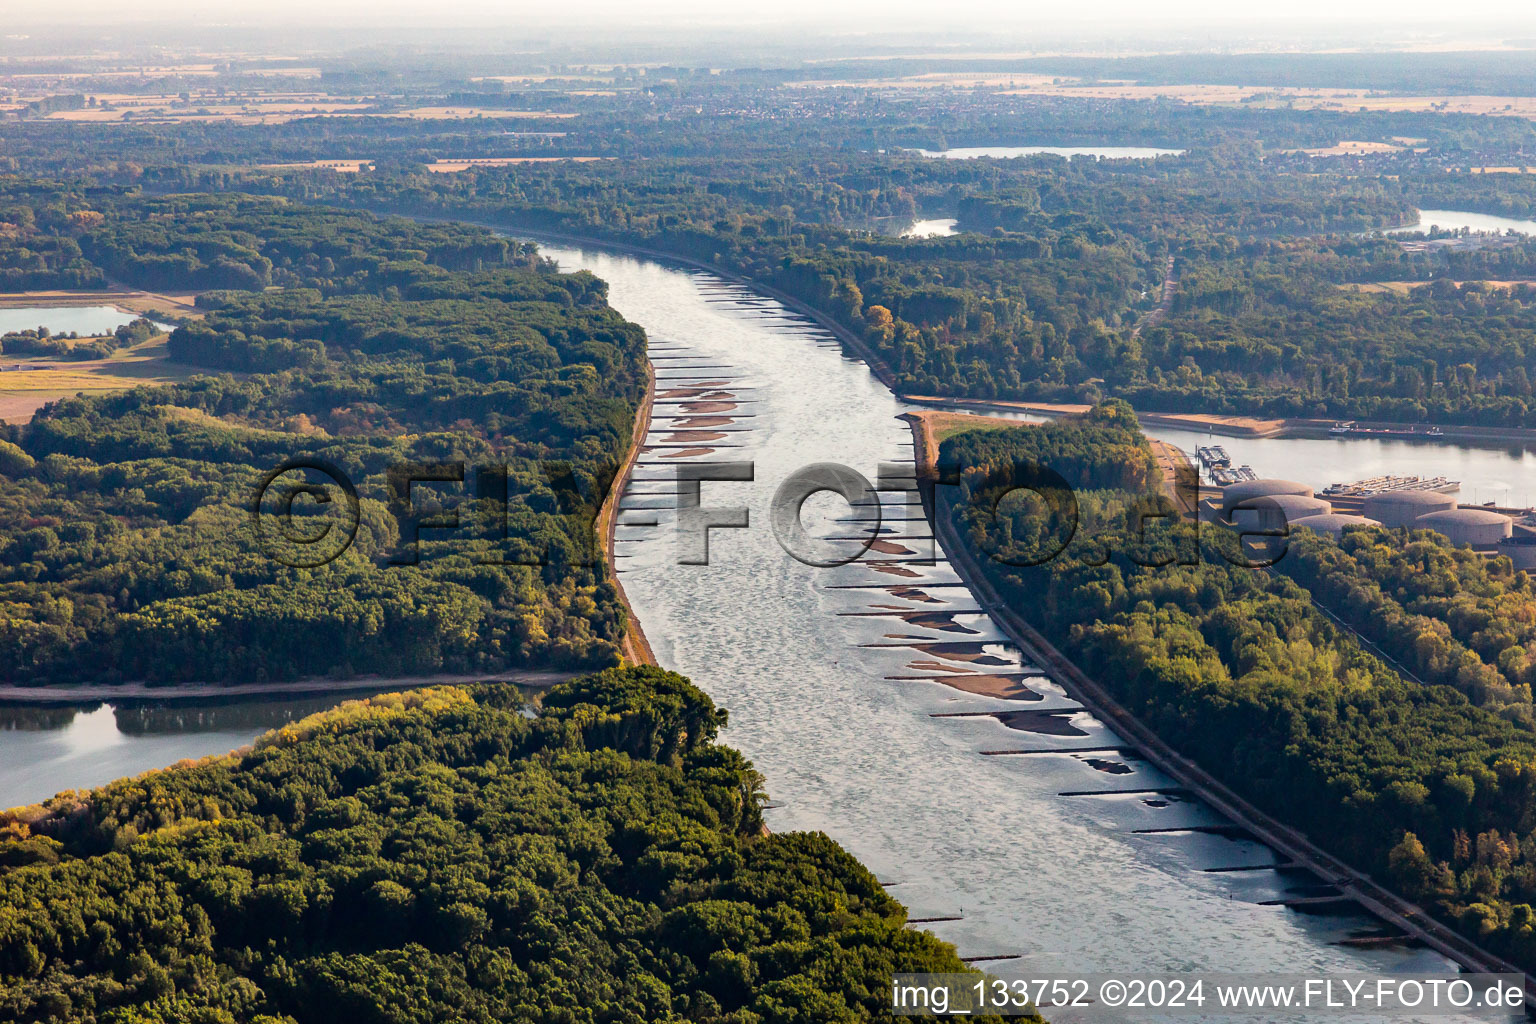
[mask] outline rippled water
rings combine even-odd
[[[768,524],[773,490],[802,465],[835,460],[874,480],[880,464],[913,458],[901,403],[824,332],[779,305],[706,274],[598,251],[543,246],[565,270],[589,269],[611,284],[611,303],[650,334],[659,382],[652,432],[624,501],[617,536],[621,579],[661,663],[692,677],[732,712],[726,740],[746,752],[766,775],[773,801],[771,828],[826,830],[866,862],[919,917],[963,917],[929,926],[970,956],[1021,956],[985,965],[998,973],[1143,969],[1255,971],[1446,970],[1439,956],[1406,948],[1359,950],[1332,944],[1373,925],[1362,917],[1316,917],[1260,903],[1298,893],[1312,879],[1272,870],[1210,872],[1205,869],[1273,864],[1271,850],[1225,833],[1210,809],[1177,795],[1109,792],[1166,788],[1171,781],[1148,765],[1112,752],[1071,754],[1063,748],[1114,747],[1119,741],[1019,658],[944,562],[918,564],[929,529],[900,492],[883,496],[892,548],[838,569],[815,569],[785,555]],[[712,531],[709,565],[677,565],[676,462],[753,461],[753,481],[703,483],[703,506],[749,509],[750,527]],[[936,677],[978,688],[980,675],[995,675],[1011,699],[969,693]],[[838,498],[815,509],[822,519],[853,518]]]
[[[1314,917],[1260,903],[1298,893],[1311,879],[1269,869],[1211,873],[1204,869],[1270,865],[1270,850],[1224,831],[1209,808],[1171,794],[1106,792],[1166,788],[1170,781],[1148,766],[1112,751],[1072,754],[1066,748],[1114,747],[1119,741],[1019,658],[943,561],[920,564],[931,540],[919,512],[900,491],[883,494],[881,549],[842,569],[816,569],[786,556],[769,528],[768,503],[778,484],[810,462],[842,462],[874,480],[883,461],[910,476],[912,449],[900,402],[821,330],[780,306],[714,277],[623,256],[544,245],[565,269],[589,268],[610,283],[613,306],[649,331],[660,391],[648,445],[624,499],[617,548],[621,578],[661,662],[693,677],[732,712],[727,741],[747,752],[765,773],[773,797],[772,828],[826,830],[868,864],[919,917],[961,917],[927,925],[970,956],[1021,955],[985,965],[999,974],[1133,969],[1251,971],[1445,970],[1441,957],[1403,947],[1361,951],[1332,943],[1373,926],[1361,916]],[[0,719],[0,807],[233,747],[318,705],[284,698],[223,708],[139,707],[7,711]],[[1461,452],[1488,477],[1524,475],[1526,454],[1376,440],[1220,441],[1262,472],[1311,480],[1347,469],[1399,468],[1434,451]],[[703,505],[748,507],[750,526],[711,532],[709,566],[676,564],[675,463],[752,460],[755,480],[702,483]],[[808,501],[806,516],[834,536],[859,536],[864,525],[836,498]],[[1104,1019],[1055,1011],[1053,1020]],[[1433,472],[1475,474],[1441,464]]]

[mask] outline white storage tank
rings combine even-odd
[[[1230,518],[1230,514],[1234,507],[1255,498],[1285,495],[1312,497],[1314,492],[1311,486],[1299,482],[1276,479],[1260,479],[1228,485],[1222,489],[1222,512],[1224,518]]]
[[[1449,510],[1434,512],[1420,517],[1414,524],[1415,529],[1430,529],[1440,533],[1455,545],[1470,545],[1476,548],[1491,548],[1510,537],[1512,532],[1512,520],[1508,516],[1485,509],[1465,508],[1455,508]]]
[[[1536,568],[1536,537],[1517,535],[1498,543],[1498,554],[1509,557],[1515,569],[1528,571]]]
[[[1309,495],[1293,494],[1286,493],[1265,495],[1240,501],[1230,512],[1230,520],[1239,530],[1271,529],[1280,528],[1299,519],[1327,514],[1333,510],[1329,501]]]
[[[1433,491],[1419,490],[1402,490],[1382,493],[1365,498],[1362,504],[1362,511],[1364,515],[1390,528],[1415,526],[1419,518],[1425,515],[1455,509],[1457,503],[1453,496]]]
[[[1363,517],[1330,512],[1326,514],[1316,515],[1290,520],[1291,527],[1305,527],[1319,534],[1326,535],[1337,541],[1341,538],[1345,529],[1352,526],[1380,526],[1377,521]]]

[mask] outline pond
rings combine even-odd
[[[103,335],[138,318],[139,314],[107,305],[90,305],[86,306],[35,306],[0,308],[0,334],[46,327],[54,334]],[[172,330],[171,325],[157,324],[164,330]]]
[[[1523,220],[1463,211],[1422,209],[1417,224],[1388,230],[1388,234],[1428,233],[1433,228],[1444,230],[1458,230],[1465,229],[1475,232],[1503,233],[1511,231],[1527,235],[1536,235],[1536,220]]]
[[[915,220],[901,232],[901,237],[931,237],[950,236],[956,234],[956,220],[952,218],[930,219]]]

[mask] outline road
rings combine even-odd
[[[1178,281],[1175,257],[1171,254],[1166,258],[1165,275],[1158,305],[1145,316],[1140,319],[1131,331],[1132,338],[1137,338],[1145,328],[1153,326],[1161,320],[1171,308],[1172,301],[1177,290]]]

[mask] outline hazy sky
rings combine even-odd
[[[1074,3],[998,0],[779,0],[742,5],[739,0],[583,0],[567,4],[520,0],[207,0],[61,0],[0,0],[0,35],[10,26],[51,24],[85,28],[92,25],[170,19],[196,25],[259,23],[458,24],[513,26],[582,22],[592,24],[683,23],[727,25],[803,23],[880,31],[933,24],[977,32],[1006,25],[1010,32],[1071,22],[1115,33],[1131,23],[1163,25],[1211,23],[1261,25],[1270,31],[1352,23],[1382,27],[1431,22],[1454,32],[1457,25],[1477,26],[1478,34],[1525,33],[1536,27],[1536,5],[1527,0],[1472,0],[1448,6],[1444,0],[1288,0],[1246,4],[1229,0],[1084,0]]]

